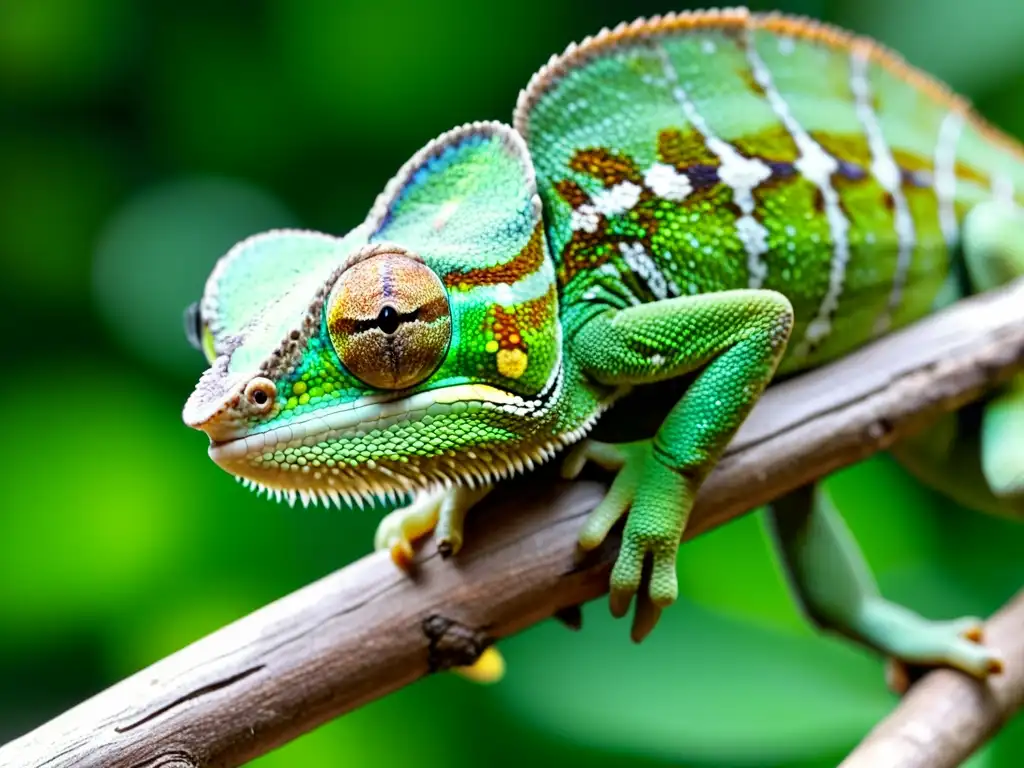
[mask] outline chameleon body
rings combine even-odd
[[[870,41],[809,21],[736,9],[673,15],[624,25],[571,47],[537,73],[519,98],[513,124],[475,123],[446,133],[417,153],[388,184],[363,224],[341,238],[310,232],[276,230],[241,242],[216,265],[194,320],[212,364],[184,409],[185,422],[210,434],[212,459],[254,487],[293,501],[358,501],[372,494],[415,499],[383,520],[376,541],[404,563],[411,540],[433,530],[444,553],[460,547],[463,514],[499,478],[528,469],[575,442],[564,469],[569,477],[591,459],[618,475],[579,535],[582,549],[593,549],[627,512],[622,548],[611,578],[611,611],[622,616],[639,592],[633,637],[643,637],[677,593],[674,559],[697,490],[773,375],[820,366],[969,292],[993,287],[1024,272],[1024,151],[975,115],[963,100]],[[976,640],[977,621],[929,622],[882,599],[828,500],[806,488],[772,507],[773,531],[800,598],[813,618],[904,661],[952,664],[980,676],[998,668],[998,660]],[[976,506],[1019,515],[1024,484],[1023,389],[1017,384],[990,404],[974,444],[949,421],[937,426],[949,439],[905,446],[906,462],[927,480],[957,477],[964,445],[972,445],[976,481],[950,489]],[[693,380],[651,439],[615,445],[583,440],[601,413],[631,388],[686,375]]]

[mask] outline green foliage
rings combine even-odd
[[[14,736],[192,640],[368,552],[379,513],[296,510],[268,503],[239,487],[205,457],[205,438],[181,425],[180,409],[204,363],[181,335],[180,309],[199,295],[212,262],[233,240],[257,229],[298,224],[342,233],[363,217],[383,183],[414,150],[446,128],[470,119],[510,117],[517,91],[551,53],[597,29],[637,15],[682,8],[682,4],[564,1],[491,5],[459,0],[432,3],[240,2],[131,3],[126,0],[0,0],[0,321],[9,354],[0,392],[5,405],[4,487],[0,509],[0,741]],[[549,622],[503,643],[510,671],[504,683],[485,689],[451,676],[436,676],[347,716],[252,764],[260,767],[378,765],[457,766],[543,764],[809,767],[832,766],[896,700],[884,689],[880,661],[862,650],[811,632],[793,606],[756,514],[685,546],[678,561],[682,601],[642,647],[629,643],[626,624],[609,620],[604,602],[589,606],[581,635]],[[919,487],[888,459],[879,458],[836,476],[830,490],[862,543],[886,593],[934,617],[991,612],[1023,581],[1024,527],[967,512]],[[881,35],[969,92],[991,117],[1024,134],[1024,60],[1012,43],[1022,14],[991,0],[986,14],[955,0],[932,0],[910,25],[897,3],[820,1],[779,4]],[[1024,721],[1018,720],[970,764],[975,768],[1015,767],[1024,748]]]

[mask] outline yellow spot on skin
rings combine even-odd
[[[303,381],[299,381],[294,383],[292,388],[294,395],[301,395],[307,391],[307,384]]]
[[[488,341],[485,347],[486,352],[490,353],[494,353],[498,351],[499,345],[496,340]]]
[[[509,378],[517,379],[523,375],[527,368],[528,358],[526,353],[519,349],[506,349],[498,352],[497,357],[497,365],[499,373]]]

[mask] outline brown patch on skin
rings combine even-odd
[[[592,233],[581,230],[574,231],[571,238],[563,248],[555,274],[559,285],[565,285],[582,272],[598,268],[619,254],[618,244],[625,242],[632,243],[640,242],[651,252],[651,240],[660,227],[661,220],[655,216],[656,207],[664,202],[644,188],[637,204],[629,214],[633,223],[643,231],[644,235],[608,233],[608,221],[600,215],[596,231]],[[698,206],[718,189],[718,184],[695,190],[682,204],[675,204],[682,208]]]
[[[556,274],[559,284],[564,285],[581,272],[600,266],[609,260],[614,248],[613,238],[605,234],[607,224],[605,217],[600,216],[596,231],[592,233],[581,230],[574,231],[571,238],[564,246]],[[603,249],[602,253],[595,253]]]
[[[851,162],[864,168],[870,168],[872,158],[870,146],[866,136],[862,134],[841,134],[822,131],[810,131],[810,136],[834,158]]]
[[[589,201],[587,193],[574,181],[570,179],[565,179],[555,183],[554,187],[559,196],[569,204],[574,209],[578,208]]]
[[[789,131],[781,124],[763,130],[751,135],[733,139],[729,142],[742,154],[748,157],[757,157],[769,162],[779,162],[794,163],[800,156],[799,150]]]
[[[823,193],[820,188],[815,188],[813,195],[813,206],[815,211],[819,214],[824,214],[825,210],[825,203]]]
[[[451,272],[443,276],[443,281],[446,287],[454,289],[466,289],[484,285],[493,285],[503,283],[511,284],[538,270],[544,261],[544,240],[542,223],[538,223],[525,247],[510,261],[490,267],[483,267],[461,272]]]
[[[694,130],[683,132],[677,129],[666,129],[658,132],[657,143],[657,152],[659,160],[664,163],[673,166],[678,170],[683,171],[688,167],[696,165],[720,166],[720,159],[709,150],[703,135]]]
[[[624,181],[630,181],[638,184],[642,182],[642,178],[632,159],[612,152],[605,148],[599,147],[576,151],[569,163],[569,167],[574,170],[591,176],[600,180],[605,187],[611,187]]]

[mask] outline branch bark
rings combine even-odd
[[[1024,589],[986,624],[985,641],[1002,652],[1006,663],[1005,672],[983,683],[951,670],[935,670],[913,686],[893,713],[883,720],[847,758],[839,768],[952,768],[961,764],[1024,705]]]
[[[432,671],[471,661],[487,644],[604,593],[618,545],[615,535],[582,565],[574,562],[575,538],[584,517],[606,490],[604,481],[556,482],[550,468],[504,485],[470,516],[464,551],[451,560],[442,560],[428,543],[419,554],[414,580],[398,572],[384,553],[370,555],[251,614],[138,673],[0,749],[0,768],[39,766],[185,768],[240,765],[334,717],[395,690]],[[701,492],[686,537],[693,537],[801,485],[884,448],[944,412],[960,407],[1024,367],[1024,281],[1000,291],[973,298],[827,367],[772,387],[751,415]]]

